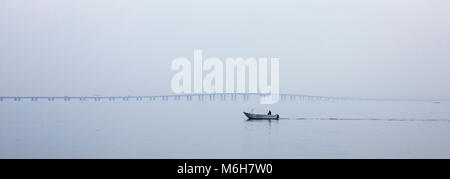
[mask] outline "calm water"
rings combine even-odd
[[[282,118],[278,121],[247,121],[241,111],[253,109],[257,112],[267,112],[268,106],[259,105],[257,100],[247,102],[237,101],[169,102],[131,101],[124,102],[120,101],[82,102],[76,101],[66,102],[60,101],[18,102],[0,101],[0,158],[450,158],[450,105],[446,103],[437,104],[420,102],[281,102],[270,107],[273,113],[279,113]]]

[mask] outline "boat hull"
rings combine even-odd
[[[244,115],[249,118],[247,119],[254,120],[277,120],[279,119],[279,115],[278,114],[276,115],[272,115],[260,114],[256,114],[244,112]]]

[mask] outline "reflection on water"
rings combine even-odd
[[[271,134],[272,130],[273,132],[272,127],[274,125],[278,125],[279,121],[280,120],[263,120],[247,119],[246,121],[245,119],[246,126],[246,130],[256,129],[259,130],[265,131],[268,133],[266,134]]]
[[[244,121],[246,121],[246,122],[261,123],[266,123],[270,124],[274,122],[278,123],[279,120],[266,120],[252,119],[248,119]]]

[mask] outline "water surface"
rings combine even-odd
[[[236,101],[175,101],[147,101],[85,101],[55,102],[41,101],[36,102],[26,101],[17,102],[7,101],[0,102],[0,158],[450,158],[450,105],[446,103],[404,102],[284,102],[271,106],[259,105],[255,99],[248,102]],[[269,121],[247,121],[241,111],[252,109],[258,112],[265,112],[270,108],[273,113],[279,113],[282,119]]]

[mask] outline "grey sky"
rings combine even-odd
[[[242,2],[238,0],[214,1],[174,1],[170,0],[152,1],[83,0],[75,1],[47,0],[37,1],[15,0],[0,0],[0,96],[19,95],[131,95],[170,94],[170,80],[174,72],[170,70],[170,63],[175,57],[182,56],[192,59],[193,49],[203,49],[205,56],[226,57],[280,57],[280,91],[316,95],[369,97],[422,98],[450,98],[450,2],[443,0],[391,0],[363,1],[359,0],[331,1],[316,0],[304,1],[266,1],[254,0]]]

